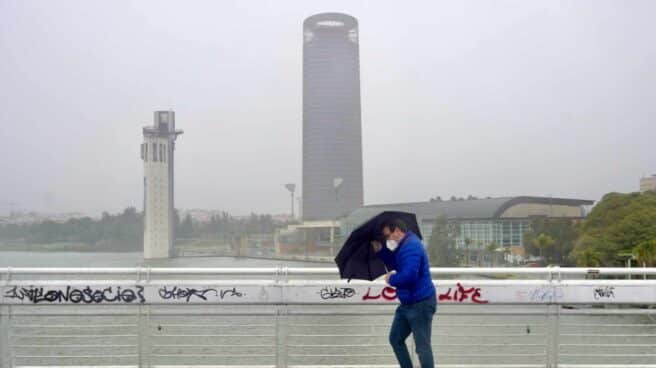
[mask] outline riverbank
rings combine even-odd
[[[118,253],[133,252],[136,250],[122,249],[102,249],[102,248],[82,243],[57,242],[55,243],[40,244],[28,243],[0,243],[0,251],[37,252],[81,252],[88,253],[86,252],[97,253],[101,252],[104,253]]]
[[[259,249],[243,249],[239,252],[232,251],[229,247],[198,247],[198,243],[183,243],[175,245],[172,258],[185,258],[194,259],[211,257],[238,258],[258,259],[268,261],[283,261],[304,262],[334,264],[334,257],[329,256],[317,255],[288,254],[278,255]],[[79,253],[114,253],[118,254],[127,253],[141,253],[141,250],[129,250],[127,246],[123,246],[118,249],[107,247],[92,246],[87,244],[63,242],[40,244],[10,243],[0,243],[0,252],[27,252],[50,253],[66,253],[70,252]]]

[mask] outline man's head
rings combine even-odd
[[[393,219],[387,221],[383,223],[382,230],[383,235],[386,240],[394,240],[398,242],[404,237],[407,231],[407,226],[402,220],[398,219]]]

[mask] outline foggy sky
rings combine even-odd
[[[301,185],[302,79],[302,21],[317,12],[344,12],[359,19],[365,204],[426,200],[430,197],[536,195],[598,200],[604,193],[638,191],[640,176],[656,173],[656,157],[652,143],[656,136],[656,34],[653,23],[656,1],[451,1],[447,2],[349,1],[36,1],[1,0],[0,13],[0,214],[8,210],[4,202],[17,202],[16,210],[114,212],[130,205],[142,209],[143,169],[139,154],[143,126],[152,124],[153,110],[175,109],[177,127],[185,131],[176,144],[176,207],[226,210],[234,214],[289,212],[289,197],[282,184],[292,182]]]

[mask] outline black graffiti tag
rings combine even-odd
[[[230,289],[225,289],[220,291],[220,295],[221,299],[224,299],[224,297],[236,297],[240,298],[245,295],[244,293],[237,291],[236,287],[234,287]]]
[[[213,295],[217,298],[223,299],[227,297],[242,297],[244,293],[237,291],[236,287],[219,290],[215,288],[206,288],[202,289],[190,288],[180,288],[176,286],[171,287],[163,286],[158,291],[161,298],[165,300],[183,300],[187,302],[191,301],[192,298],[198,298],[207,301],[209,296]]]
[[[123,287],[118,286],[115,288],[111,286],[103,289],[97,289],[87,286],[84,288],[75,288],[68,285],[65,290],[55,289],[48,290],[41,287],[23,287],[15,286],[7,290],[4,295],[5,298],[13,299],[22,301],[27,300],[34,304],[45,303],[57,303],[70,302],[75,304],[125,303],[131,303],[138,300],[138,303],[145,303],[144,290],[143,286],[137,285],[133,287]]]
[[[355,289],[347,287],[342,288],[334,287],[323,287],[319,292],[320,297],[325,300],[332,299],[344,299],[353,297],[355,294]]]
[[[167,300],[171,299],[176,300],[180,299],[189,302],[192,297],[196,297],[203,300],[207,300],[206,293],[214,293],[214,295],[218,297],[218,290],[211,288],[202,289],[188,288],[179,288],[176,286],[170,289],[166,286],[164,286],[159,289],[159,295],[162,299]]]
[[[595,300],[615,298],[614,290],[614,286],[606,286],[604,287],[595,288],[594,290],[594,294],[593,295]]]

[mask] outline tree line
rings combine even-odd
[[[133,207],[128,207],[120,213],[114,215],[104,212],[99,220],[88,217],[70,219],[65,222],[44,221],[31,224],[8,224],[0,225],[0,241],[16,243],[35,244],[72,243],[85,244],[98,250],[117,251],[143,251],[143,213],[138,211]],[[181,220],[176,209],[174,216],[176,239],[200,238],[231,239],[250,234],[272,234],[277,225],[270,215],[262,215],[252,214],[246,218],[237,218],[225,212],[212,216],[207,224],[194,221],[188,214]]]

